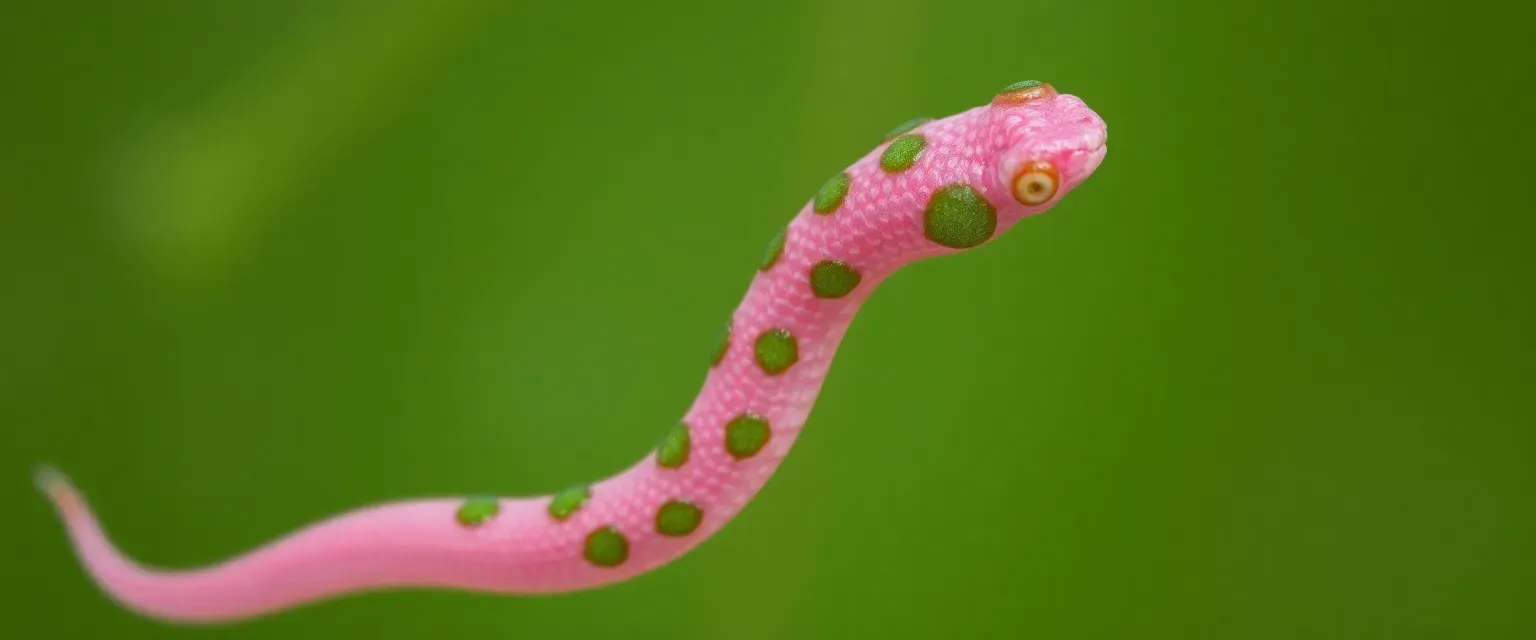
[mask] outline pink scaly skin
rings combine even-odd
[[[679,424],[643,460],[613,477],[548,496],[525,498],[443,498],[387,503],[334,516],[220,564],[190,570],[158,571],[126,558],[107,538],[79,492],[60,472],[45,467],[36,480],[59,514],[85,568],[108,596],[143,615],[177,623],[233,622],[347,594],[390,588],[448,588],[515,594],[544,594],[592,588],[626,580],[670,562],[698,545],[730,521],[765,484],[791,448],[808,417],[842,337],[861,304],[882,281],[907,263],[981,246],[1028,216],[1044,212],[1091,175],[1105,157],[1106,125],[1083,101],[1039,82],[1022,82],[1001,90],[990,103],[943,119],[908,122],[855,164],[831,178],[772,242],[744,299],[732,315],[699,394]]]

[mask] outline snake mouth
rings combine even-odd
[[[1092,152],[1099,152],[1106,148],[1108,135],[1106,129],[1101,127],[1096,131],[1089,133],[1087,142],[1089,146],[1085,151]]]
[[[1097,169],[1107,155],[1107,144],[1101,143],[1099,146],[1090,151],[1091,162],[1090,167],[1090,172],[1095,169]]]
[[[1078,151],[1074,154],[1079,159],[1071,181],[1071,185],[1074,187],[1083,183],[1099,168],[1107,154],[1107,145],[1101,142],[1096,146]]]

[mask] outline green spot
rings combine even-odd
[[[781,230],[771,239],[760,267],[760,271],[767,271],[776,263],[781,256],[783,251],[787,228]]]
[[[591,496],[589,485],[579,484],[567,488],[555,494],[548,505],[548,513],[557,520],[565,520],[579,510]]]
[[[598,567],[614,567],[623,563],[629,555],[629,542],[618,530],[610,526],[605,526],[594,531],[586,538],[584,555],[587,560]]]
[[[851,177],[846,172],[838,174],[827,180],[817,193],[813,201],[813,209],[816,213],[824,215],[830,214],[839,207],[848,193],[851,185]]]
[[[712,367],[719,365],[727,353],[730,345],[731,333],[731,326],[729,322],[722,327],[722,331],[717,349],[712,360]]]
[[[882,169],[889,173],[896,173],[910,168],[926,146],[926,138],[921,134],[905,134],[895,139],[881,155],[880,162]]]
[[[943,246],[951,248],[968,248],[977,246],[987,241],[996,230],[997,221],[995,208],[976,190],[965,184],[953,184],[939,189],[931,196],[924,214],[924,233],[927,238]]]
[[[798,344],[796,338],[786,330],[776,328],[763,332],[757,339],[754,346],[755,357],[762,370],[771,375],[777,375],[784,372],[798,361]]]
[[[889,140],[898,136],[909,132],[919,126],[932,120],[931,118],[925,117],[920,117],[902,123],[885,135],[884,140]]]
[[[466,500],[457,511],[456,516],[459,523],[468,527],[473,527],[481,525],[495,517],[499,511],[499,500],[493,497],[474,497]]]
[[[673,536],[685,536],[695,531],[702,521],[702,511],[694,505],[683,501],[673,500],[662,505],[656,515],[655,521],[656,531],[662,535]]]
[[[729,454],[738,460],[744,460],[757,454],[770,439],[770,427],[767,421],[763,418],[754,414],[748,413],[737,417],[726,425],[725,445]]]
[[[689,456],[691,441],[690,430],[687,424],[679,423],[670,429],[663,437],[657,449],[657,464],[664,468],[678,468],[686,463]]]
[[[1005,87],[998,92],[1000,94],[1032,88],[1038,87],[1042,84],[1040,81],[1032,80],[1025,80],[1011,84]]]
[[[810,282],[814,295],[820,298],[830,299],[843,297],[855,289],[861,281],[861,275],[844,262],[836,260],[822,260],[813,266],[810,273]]]

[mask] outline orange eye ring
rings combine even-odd
[[[1015,175],[1012,186],[1013,195],[1020,203],[1029,206],[1037,206],[1046,202],[1056,195],[1060,183],[1059,174],[1052,164],[1042,161],[1025,164]]]

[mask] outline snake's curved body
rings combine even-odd
[[[140,565],[114,548],[76,488],[59,472],[45,468],[36,480],[58,511],[86,571],[117,602],[144,615],[175,622],[222,622],[249,618],[337,596],[385,588],[448,588],[524,594],[563,592],[620,582],[662,565],[696,547],[733,518],[772,476],[804,425],[850,320],[877,285],[901,267],[927,257],[959,252],[988,242],[1024,218],[1045,211],[1091,175],[1105,156],[1106,125],[1083,101],[1039,82],[1021,82],[999,92],[989,103],[942,119],[920,119],[904,124],[860,160],[833,176],[772,241],[744,299],[732,315],[698,396],[682,418],[641,461],[612,477],[547,496],[520,498],[448,498],[393,502],[340,514],[214,566],[165,572]]]

